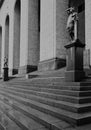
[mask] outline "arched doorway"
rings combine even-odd
[[[14,67],[13,71],[14,69],[13,74],[19,73],[18,72],[18,71],[20,63],[20,26],[21,12],[21,5],[20,0],[17,0],[15,4],[14,11],[14,40],[13,45],[14,43],[13,48],[13,69]]]

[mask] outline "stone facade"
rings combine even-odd
[[[62,67],[66,65],[66,52],[64,46],[70,42],[69,37],[66,28],[67,15],[66,10],[69,6],[74,6],[79,16],[79,35],[78,33],[79,38],[83,44],[86,44],[88,49],[90,49],[90,32],[90,21],[90,3],[86,1],[82,0],[79,3],[79,0],[62,0],[64,1],[58,0],[11,0],[5,0],[2,5],[0,11],[0,49],[1,47],[0,56],[0,72],[2,72],[4,57],[8,57],[9,65],[9,73],[10,75],[18,73],[21,73],[19,74],[30,72],[37,69],[40,71],[57,69]],[[89,24],[85,24],[85,20],[87,23]],[[89,17],[86,16],[89,14]]]

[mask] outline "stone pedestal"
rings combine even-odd
[[[91,75],[91,71],[90,60],[90,49],[85,49],[84,52],[84,68],[86,77],[88,77],[88,75]]]
[[[78,39],[73,42],[65,46],[67,53],[67,68],[65,74],[65,80],[69,82],[81,81],[85,76],[85,72],[83,70],[83,54],[84,46],[86,45],[82,44]]]
[[[4,71],[3,72],[3,81],[7,81],[9,79],[8,74],[8,67],[3,68]]]

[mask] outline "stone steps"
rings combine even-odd
[[[1,99],[0,97],[0,102],[3,107],[4,105],[4,108],[11,107],[12,107],[14,111],[17,111],[23,114],[29,118],[31,118],[44,126],[50,130],[56,130],[54,129],[59,130],[63,130],[63,127],[65,127],[65,128],[71,125],[69,125],[69,124],[52,116],[48,114],[46,114],[37,110],[34,109],[19,102],[19,104],[17,101],[10,99],[9,99],[6,97],[2,97]],[[13,110],[11,113],[11,108],[9,112],[8,111],[8,116],[13,116],[12,113],[13,115]],[[21,120],[25,121],[22,119],[22,116],[20,121],[20,118],[18,119],[21,124],[22,121]],[[59,126],[59,122],[60,124],[64,123],[64,124]],[[4,110],[0,107],[0,108],[3,112]],[[26,128],[21,129],[24,130],[26,130]],[[26,124],[23,123],[24,127]],[[19,113],[18,116],[20,117]],[[17,118],[15,117],[14,117],[15,119]],[[37,130],[36,128],[35,130]]]
[[[15,122],[15,121],[8,117],[6,113],[5,115],[5,112],[0,109],[0,130],[22,130]],[[5,109],[1,103],[0,102],[0,107],[4,108],[2,109],[4,110]],[[6,109],[6,111],[7,111],[7,110]]]
[[[35,83],[37,83],[42,84],[40,83],[46,84],[59,83],[61,83],[65,81],[64,77],[58,77],[54,76],[56,77],[48,77],[44,78],[46,77],[41,78],[37,78],[25,79],[12,79],[8,82],[11,84],[15,83],[13,84],[22,83],[20,82],[26,83],[30,82],[34,84]]]
[[[19,97],[20,98],[23,97],[21,98],[26,98],[30,100],[31,101],[32,100],[34,102],[40,102],[40,103],[55,107],[63,109],[70,111],[81,113],[83,112],[90,111],[91,109],[91,104],[90,103],[88,104],[78,104],[80,105],[76,104],[67,102],[54,100],[54,99],[43,98],[36,96],[29,96],[28,94],[24,94],[23,92],[23,94],[19,93],[20,94],[16,93],[13,92],[0,89],[0,93],[2,96],[2,94],[6,96],[8,94],[9,95],[8,98],[11,94],[11,96],[17,96],[19,101]]]
[[[47,98],[48,101],[48,97],[50,99],[58,100],[62,101],[60,100],[68,102],[76,103],[80,102],[78,103],[87,103],[85,102],[90,103],[91,97],[90,96],[90,92],[88,91],[81,91],[83,92],[77,91],[72,92],[74,91],[67,91],[68,90],[65,91],[61,90],[59,91],[62,92],[63,95],[61,95],[61,92],[60,94],[54,94],[54,92],[56,93],[56,89],[51,91],[49,93],[47,92],[43,92],[42,89],[37,92],[37,91],[33,91],[36,90],[37,88],[38,87],[34,87],[34,90],[33,89],[32,91],[30,86],[29,91],[26,87],[25,85],[25,89],[19,86],[19,89],[17,85],[16,89],[15,86],[11,86],[13,87],[7,87],[6,86],[5,91],[10,92],[14,94],[19,95],[19,93],[22,97],[22,93],[25,94],[30,95],[28,97],[32,98],[33,100],[33,95],[35,100],[36,100],[36,98],[38,99],[39,98],[40,101],[41,99],[39,97],[43,96],[41,97],[44,98],[42,97]],[[71,96],[69,93],[69,92],[73,93],[72,94]],[[47,91],[49,90],[47,89],[46,89]],[[52,91],[54,91],[53,94]],[[89,96],[87,96],[88,93]],[[81,96],[80,97],[80,98],[77,97]],[[66,92],[67,94],[64,93]],[[76,96],[75,94],[76,92]],[[35,96],[39,96],[37,97]],[[73,94],[74,93],[74,96]]]
[[[22,83],[27,84],[31,83],[32,84],[42,84],[42,83],[46,85],[46,84],[50,84],[55,85],[53,84],[57,85],[62,84],[60,85],[65,84],[75,86],[80,86],[78,85],[83,86],[87,86],[91,85],[91,82],[89,81],[85,82],[84,80],[81,82],[67,82],[66,84],[65,79],[64,77],[59,77],[53,76],[55,77],[48,77],[44,78],[46,77],[40,78],[36,78],[28,79],[24,79],[20,78],[22,79],[18,78],[16,80],[16,78],[9,80],[9,84],[17,84]]]
[[[48,104],[50,106],[59,108],[68,110],[69,111],[77,112],[80,113],[84,112],[89,111],[91,110],[91,103],[87,104],[78,104],[80,105],[71,103],[61,101],[59,102],[58,100],[58,102],[55,100],[50,100],[46,99],[48,100],[45,99],[45,102],[43,99],[41,103],[41,101],[39,102],[34,100],[34,101],[30,99],[27,98],[27,94],[25,97],[25,95],[21,97],[21,95],[19,96],[20,95],[16,95],[16,96],[11,93],[7,93],[6,91],[6,93],[2,91],[1,90],[0,94],[11,98],[13,99],[13,98],[20,102],[21,102],[21,99],[24,104],[23,100],[33,105],[38,104],[40,105],[38,106],[42,106],[43,104],[43,107],[45,103],[48,108]]]
[[[49,78],[45,78],[39,79],[40,78],[34,79],[26,79],[28,80],[22,79],[14,79],[7,82],[0,82],[0,100],[11,107],[13,107],[13,109],[21,113],[31,119],[31,118],[37,122],[40,123],[49,129],[51,128],[48,126],[51,126],[52,130],[56,130],[54,129],[60,130],[64,126],[58,127],[59,125],[58,122],[61,122],[60,123],[64,121],[65,123],[70,124],[70,127],[81,125],[85,124],[90,123],[91,117],[91,83],[89,82],[79,82],[67,83],[60,81],[60,78],[51,78],[47,77]],[[49,120],[50,120],[50,117],[55,121],[51,123]],[[56,123],[56,120],[59,121],[57,122],[58,126],[54,125],[52,125]],[[8,103],[10,102],[12,102],[13,103]],[[37,114],[37,118],[36,116]],[[48,117],[48,121],[47,119]]]
[[[0,122],[0,130],[5,130],[5,128]]]
[[[59,95],[47,93],[39,92],[40,93],[33,91],[32,92],[28,94],[27,92],[28,99],[29,98],[33,100],[35,99],[36,101],[36,99],[39,100],[37,99],[41,100],[41,96],[43,98],[56,100],[61,101],[59,100],[73,103],[90,103],[91,101],[91,97],[90,96],[88,97],[82,97],[78,98],[80,97],[69,96],[63,95]],[[5,87],[4,91],[7,92],[17,95],[21,95],[21,96],[25,94],[24,91],[22,94],[22,89],[20,93],[18,90],[14,91],[10,90],[6,88]],[[3,88],[0,88],[0,90],[3,90]]]
[[[80,97],[72,96],[62,95],[49,93],[43,92],[32,91],[32,90],[29,92],[26,93],[30,96],[27,97],[34,99],[41,97],[47,98],[51,99],[64,101],[74,103],[83,103],[81,104],[86,103],[90,103],[91,101],[91,96],[90,96],[85,97],[87,96]],[[20,90],[19,92],[19,89],[14,89],[13,87],[14,91],[11,91],[13,90],[6,87],[4,90],[4,91],[12,93],[17,95],[21,95],[21,96],[27,92]],[[2,86],[0,89],[3,89]]]
[[[23,86],[25,87],[18,85],[19,86],[14,85],[12,86],[8,86],[9,89],[17,91],[21,91],[27,93],[35,92],[39,92],[44,93],[42,92],[46,93],[50,93],[60,95],[74,96],[78,97],[78,96],[82,97],[85,96],[83,97],[87,96],[91,96],[91,90],[87,91],[79,91],[75,90],[73,94],[73,90],[67,89],[69,90],[65,89],[48,88],[40,87],[42,88],[38,87],[34,86],[36,87],[33,86],[29,87]]]
[[[12,84],[8,83],[6,84],[2,82],[0,85],[1,86],[8,87],[12,87],[16,88],[20,87],[18,88],[28,89],[28,90],[32,88],[37,89],[37,88],[40,89],[52,89],[61,90],[59,89],[64,90],[75,90],[79,91],[80,89],[80,87],[74,86],[75,87],[71,86],[65,86],[62,84],[63,85],[58,84],[60,85],[56,85],[52,84],[54,85],[50,84],[31,84],[30,82],[28,83],[24,83],[26,84],[22,83],[13,84],[15,83]],[[88,89],[86,90],[90,89],[91,87],[89,88],[87,85],[86,88],[85,86],[83,90]]]
[[[33,116],[35,116],[36,114],[35,114],[37,110],[37,115],[38,116],[40,120],[41,116],[40,118],[41,114],[40,110],[41,112],[42,110],[42,117],[44,113],[47,113],[48,115],[46,115],[47,119],[48,119],[48,116],[50,113],[53,117],[54,116],[58,118],[56,119],[63,119],[71,123],[79,125],[80,123],[80,125],[84,123],[86,123],[91,120],[91,113],[79,114],[70,112],[60,109],[49,107],[47,105],[46,109],[42,108],[46,106],[43,106],[41,109],[41,105],[39,109],[38,108],[38,103],[37,106],[36,111],[34,107],[33,111],[32,108],[33,106],[32,105],[30,106],[26,101],[25,99],[26,104],[25,102],[24,104],[24,99],[23,100],[22,99],[23,103],[19,102],[19,100],[14,98],[13,97],[15,96],[9,97],[6,96],[8,95],[3,95],[3,98],[1,95],[0,99],[1,98],[0,100],[3,100],[6,104],[7,102],[10,103],[12,105],[14,105],[14,102],[16,106],[18,111],[18,109],[21,111],[26,112],[23,110],[21,110],[25,107],[25,111],[26,109],[27,106],[29,111],[30,109],[30,111],[32,115]],[[52,117],[51,118],[55,120],[56,118]],[[46,121],[50,122],[49,121],[49,120]],[[20,108],[17,107],[22,107]],[[35,117],[31,117],[34,118],[35,118]],[[45,120],[44,118],[43,120]]]
[[[31,96],[29,99],[29,96],[23,94],[21,95],[20,93],[20,95],[12,93],[6,92],[6,93],[2,91],[0,91],[1,96],[2,95],[5,95],[5,97],[7,93],[9,95],[8,98],[11,94],[12,97],[14,95],[15,97],[15,95],[20,98],[22,97],[23,98],[27,98],[31,101],[32,100],[34,102],[39,102],[43,104],[49,105],[55,107],[61,108],[64,109],[64,108],[68,110],[70,110],[76,112],[77,112],[76,108],[77,109],[79,108],[75,106],[77,105],[74,105],[71,103],[60,101],[58,101],[50,99],[42,98],[34,96],[35,97]],[[89,103],[87,107],[90,107],[90,105]],[[86,107],[85,105],[84,107]],[[82,111],[82,110],[81,109],[81,111]]]
[[[5,115],[13,121],[19,126],[21,130],[33,130],[31,129],[39,130],[37,129],[41,130],[39,129],[44,130],[49,130],[47,129],[42,125],[39,123],[38,123],[31,118],[30,118],[24,114],[20,111],[19,111],[13,107],[12,106],[12,100],[8,100],[7,98],[2,98],[4,97],[0,98],[3,100],[0,100],[0,105],[1,103],[0,109]],[[11,126],[10,124],[9,126]],[[16,130],[18,130],[17,128]]]
[[[7,85],[5,83],[1,82],[1,83],[4,87],[6,85],[7,86],[8,86],[13,87],[11,86],[15,87],[13,86],[18,87],[16,86],[20,87],[24,87],[25,89],[25,87],[29,89],[30,87],[45,88],[56,89],[60,90],[58,89],[64,90],[68,90],[83,91],[87,91],[91,90],[91,83],[89,82],[85,83],[85,82],[80,83],[78,82],[73,83],[75,82],[70,83],[72,82],[68,83],[70,82],[67,83],[63,82],[53,82],[53,81],[49,83],[45,82],[46,83],[41,83],[41,82],[40,80],[38,84],[35,79],[35,82],[33,82],[30,80],[22,80],[24,81],[20,80],[18,81],[16,80],[14,81],[9,81],[7,84]]]
[[[63,119],[64,119],[68,121],[69,120],[69,122],[73,123],[72,122],[76,124],[77,123],[79,125],[79,122],[80,122],[80,124],[84,122],[86,123],[88,119],[90,119],[90,117],[88,117],[87,112],[86,115],[84,115],[85,117],[82,117],[82,120],[81,117],[79,118],[80,115],[79,115],[77,113],[76,114],[75,113],[69,112],[68,111],[65,111],[61,109],[61,110],[59,110],[60,112],[58,114],[54,112],[52,113],[53,107],[52,110],[50,110],[51,113],[57,116],[59,116],[60,115],[60,118],[62,118],[62,115],[61,114],[65,114],[63,115]],[[11,92],[12,93],[12,97],[9,97],[10,96],[10,93],[8,95],[9,98],[15,100],[14,95],[15,95],[15,93]],[[7,97],[7,91],[6,91],[7,88],[4,88],[5,90],[3,90],[4,91],[2,95],[4,94],[5,97]],[[47,111],[48,112],[49,112],[48,109],[46,110],[44,109],[44,111],[43,111],[43,108],[41,108],[42,111],[45,112]],[[18,102],[21,103],[19,102],[20,97],[17,99]],[[16,93],[16,97],[18,92]],[[58,109],[56,108],[57,109],[56,112],[58,111]],[[38,106],[37,106],[37,109],[38,109]],[[85,118],[85,121],[84,121],[84,118]],[[22,101],[25,100],[23,99]],[[72,117],[69,116],[71,115]],[[89,115],[91,114],[89,113]],[[0,93],[1,93],[1,90]],[[24,95],[24,93],[23,94]],[[60,113],[62,113],[60,114]],[[70,118],[68,119],[68,118]],[[9,90],[10,91],[10,90]],[[5,92],[6,92],[6,93]],[[21,96],[21,95],[20,95]],[[68,104],[67,105],[68,105]],[[55,108],[54,109],[55,109]],[[82,116],[82,115],[81,115]],[[87,117],[86,116],[87,116]],[[77,117],[78,117],[78,118]],[[86,121],[86,122],[85,121]]]

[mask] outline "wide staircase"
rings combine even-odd
[[[30,79],[25,79],[25,77],[18,77],[10,79],[8,82],[4,82],[0,79],[0,130],[76,130],[91,130],[91,84],[90,79],[89,77],[89,80],[85,80],[82,82],[67,82],[66,84],[64,77],[56,75],[55,71],[52,75],[50,72],[50,76],[43,76],[42,73],[39,77],[35,75],[30,75]],[[87,126],[90,128],[88,129],[87,128]],[[88,124],[90,125],[89,127],[87,124]]]

